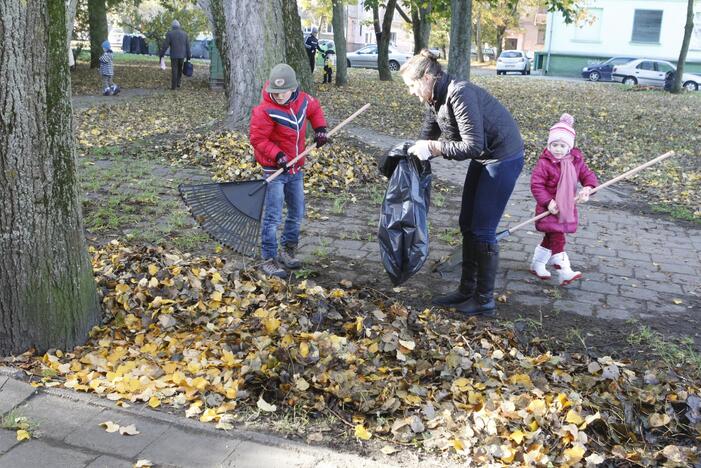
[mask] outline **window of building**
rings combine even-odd
[[[513,50],[517,49],[518,45],[518,39],[516,38],[507,38],[505,39],[504,48],[506,50]]]
[[[586,16],[578,21],[575,26],[574,39],[576,41],[589,42],[600,42],[603,9],[599,8],[590,8],[592,9],[587,9]]]
[[[322,32],[326,33],[333,34],[333,27],[331,22],[328,22],[325,24],[324,31]]]
[[[537,44],[544,44],[545,42],[546,27],[544,26],[540,26],[538,27],[537,36]]]
[[[634,42],[655,43],[659,42],[663,10],[635,10],[632,38],[631,40]]]

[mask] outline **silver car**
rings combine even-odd
[[[347,54],[347,67],[368,68],[378,68],[378,48],[376,44],[370,44],[356,51]],[[412,55],[400,52],[390,46],[388,50],[389,56],[389,69],[393,71],[398,71],[401,65],[403,65]]]
[[[625,64],[616,66],[612,69],[612,79],[627,85],[647,85],[651,86],[664,87],[666,74],[669,72],[676,72],[676,67],[671,63],[667,61],[651,59],[636,59]],[[697,91],[701,85],[701,76],[689,73],[683,73],[682,78],[682,83],[683,87],[690,91]]]

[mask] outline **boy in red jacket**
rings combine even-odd
[[[536,247],[530,268],[531,272],[542,279],[549,279],[551,275],[545,265],[552,264],[558,270],[560,285],[565,285],[582,277],[581,272],[572,270],[569,259],[565,250],[565,233],[576,233],[578,222],[576,201],[584,202],[588,201],[591,190],[598,185],[596,175],[587,167],[581,151],[574,147],[576,133],[573,127],[574,118],[566,112],[550,130],[547,147],[542,153],[532,173],[531,180],[531,191],[537,202],[536,215],[548,211],[552,213],[536,222],[536,230],[545,233],[542,243]],[[575,199],[578,180],[583,187]]]
[[[299,89],[295,72],[288,64],[278,64],[271,70],[268,82],[264,85],[260,104],[253,109],[250,125],[250,142],[253,147],[256,160],[262,167],[266,177],[281,168],[285,171],[270,183],[267,189],[261,232],[263,262],[260,269],[267,275],[284,278],[288,275],[282,267],[293,269],[301,267],[301,262],[294,256],[298,244],[300,228],[304,213],[303,166],[305,161],[303,157],[291,166],[287,164],[305,150],[306,119],[310,120],[315,133],[314,140],[318,148],[327,143],[326,122],[319,101]],[[278,256],[277,230],[282,221],[283,203],[287,204],[287,214],[281,239],[282,248]]]

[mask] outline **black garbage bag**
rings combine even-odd
[[[378,237],[382,262],[392,282],[396,286],[406,281],[422,267],[429,255],[428,216],[430,202],[431,168],[429,161],[422,161],[406,152],[413,142],[405,142],[392,148],[389,152],[379,163],[380,172],[390,179],[381,208]]]

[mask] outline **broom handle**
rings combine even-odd
[[[367,103],[350,116],[340,123],[329,132],[327,136],[331,136],[338,132],[341,128],[345,126],[359,115],[370,107],[370,103]],[[287,167],[291,167],[296,162],[310,153],[316,146],[312,145],[288,163],[287,162]],[[265,179],[265,183],[269,183],[285,171],[281,168],[275,172]]]
[[[670,151],[657,157],[618,176],[592,189],[591,194],[592,194],[630,176],[634,175],[643,170],[657,163],[674,155],[674,151]],[[516,230],[541,219],[551,214],[548,210],[507,230],[509,234]]]

